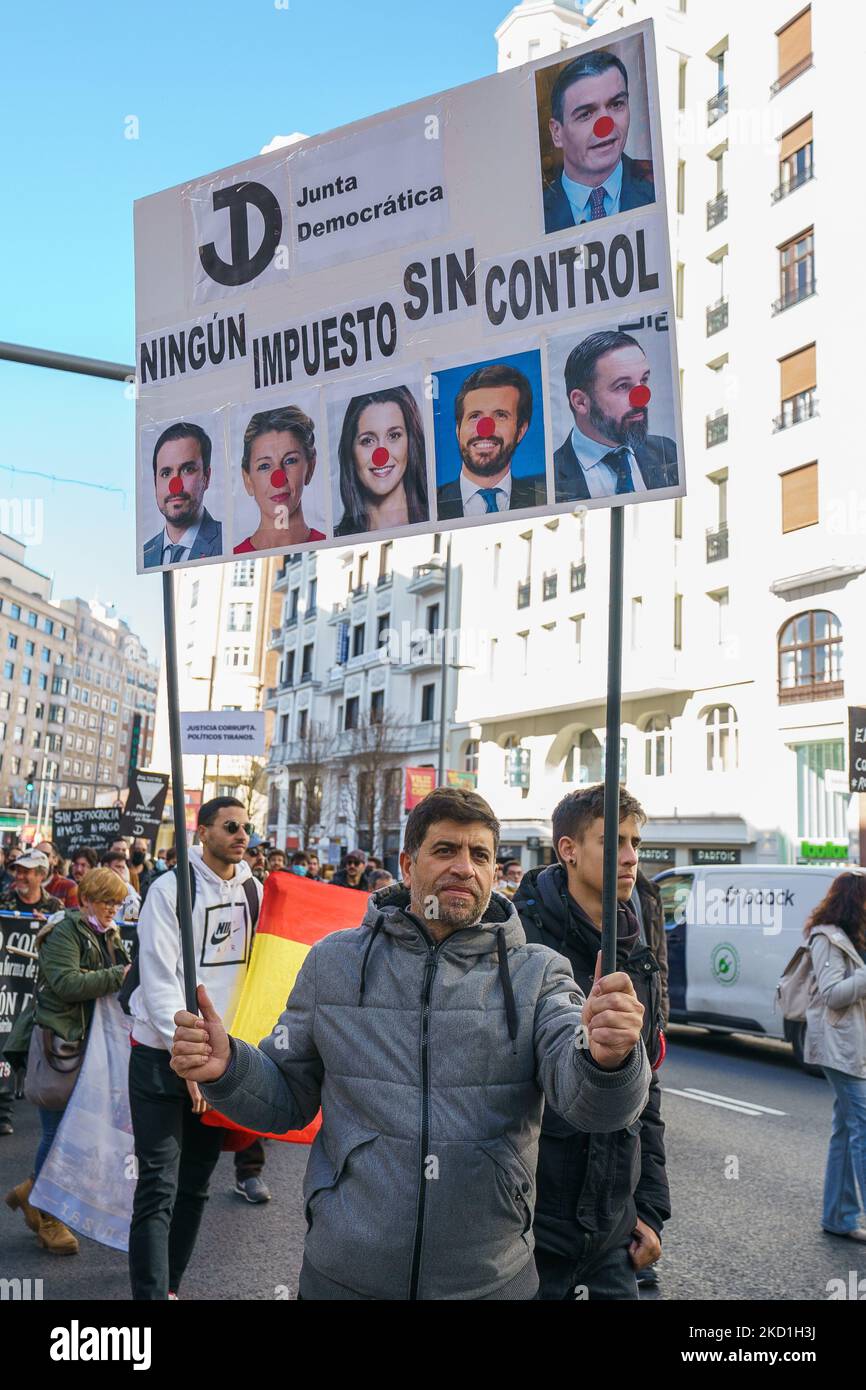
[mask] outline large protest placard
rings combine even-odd
[[[135,210],[137,338],[137,566],[140,572],[251,555],[284,553],[555,512],[681,496],[685,483],[653,27],[649,20],[542,59],[279,150],[141,200]]]
[[[89,846],[100,852],[108,849],[113,841],[120,837],[121,810],[116,807],[78,807],[80,808],[56,809],[52,812],[52,839],[63,857],[67,857],[76,846]]]

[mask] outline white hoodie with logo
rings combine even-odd
[[[231,880],[222,879],[204,863],[200,845],[190,848],[190,862],[197,883],[192,918],[198,984],[204,985],[220,1017],[229,1026],[242,989],[251,954],[253,929],[243,882],[252,877],[249,865],[241,859]],[[138,924],[140,985],[132,993],[129,1007],[133,1018],[132,1037],[135,1043],[171,1051],[175,1029],[174,1013],[186,1007],[180,933],[177,912],[177,873],[168,872],[155,879],[148,892]],[[261,905],[262,885],[253,879]]]

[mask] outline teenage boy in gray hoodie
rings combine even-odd
[[[641,1035],[643,1011],[624,972],[597,980],[585,1001],[562,957],[542,945],[529,945],[510,900],[492,892],[500,825],[479,794],[462,788],[439,788],[409,814],[400,864],[404,883],[372,895],[362,927],[329,935],[310,949],[279,1023],[257,1049],[227,1035],[205,989],[198,990],[203,1018],[178,1009],[172,1067],[179,1077],[199,1083],[207,1100],[238,1123],[261,1132],[282,1133],[308,1123],[322,1106],[322,1126],[311,1150],[303,1189],[308,1228],[299,1290],[304,1299],[532,1299],[537,1290],[532,1231],[535,1171],[542,1108],[546,1098],[573,1126],[593,1132],[618,1129],[635,1121],[646,1103],[650,1073]]]

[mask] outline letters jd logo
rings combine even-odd
[[[231,262],[227,263],[219,255],[213,242],[199,247],[199,255],[203,268],[211,279],[224,286],[238,286],[253,280],[268,266],[274,255],[282,232],[283,220],[278,200],[272,191],[264,185],[256,182],[243,182],[214,192],[212,196],[214,213],[228,209],[231,251]],[[258,249],[250,256],[249,204],[260,213],[264,225]]]

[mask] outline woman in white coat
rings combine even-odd
[[[828,893],[812,914],[805,927],[816,983],[808,1009],[804,1061],[821,1067],[834,1093],[833,1122],[825,1176],[822,1224],[826,1232],[866,1244],[866,1230],[859,1225],[859,1218],[866,1210],[866,873],[843,872],[835,878]]]

